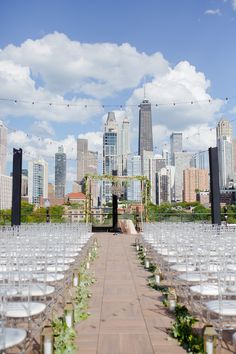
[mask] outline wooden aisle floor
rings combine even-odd
[[[172,319],[170,314],[164,307],[161,301],[159,293],[147,286],[147,278],[150,274],[139,263],[133,244],[135,239],[134,236],[120,234],[116,236],[110,233],[100,233],[95,235],[100,245],[98,252],[98,257],[94,262],[91,268],[91,272],[95,273],[96,283],[91,287],[92,295],[90,302],[89,312],[92,314],[88,319],[78,324],[76,328],[77,333],[76,342],[78,349],[77,353],[82,354],[175,354],[187,353],[184,349],[179,346],[177,341],[171,338],[167,333],[167,329],[170,327]]]

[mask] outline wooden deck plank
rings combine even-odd
[[[100,233],[95,235],[100,244],[99,251],[99,256],[94,262],[91,267],[91,271],[95,274],[96,282],[91,288],[92,294],[89,311],[91,315],[88,319],[76,325],[77,334],[76,341],[78,348],[78,354],[182,354],[187,352],[179,346],[177,341],[170,337],[167,332],[167,328],[169,328],[173,319],[170,314],[163,306],[160,299],[160,294],[147,286],[147,278],[149,274],[140,264],[137,258],[136,253],[132,244],[135,240],[135,236],[123,235],[116,236],[109,233]]]

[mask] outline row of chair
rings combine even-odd
[[[30,352],[36,338],[39,338],[39,334],[43,324],[46,320],[51,319],[53,309],[63,307],[68,296],[67,289],[71,284],[73,271],[78,267],[86,248],[89,244],[91,235],[91,225],[85,224],[29,224],[18,227],[2,227],[0,230],[0,240],[1,244],[0,253],[0,351],[7,352],[8,349],[15,347],[20,353]]]
[[[215,226],[207,224],[187,223],[145,223],[142,237],[145,245],[152,257],[159,266],[166,281],[169,285],[175,288],[177,295],[181,302],[187,306],[191,312],[196,314],[203,322],[212,324],[218,332],[219,336],[219,346],[221,346],[222,332],[227,329],[233,330],[236,329],[236,257],[235,226]]]

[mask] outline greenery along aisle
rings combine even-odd
[[[155,274],[159,274],[161,281],[161,270],[158,265],[152,263],[147,253],[147,249],[140,244],[136,244],[136,248],[140,262],[152,275],[149,278],[148,285],[154,289],[162,293],[162,301],[164,306],[171,309],[171,299],[175,301],[175,306],[171,311],[175,316],[175,320],[170,330],[170,335],[178,340],[181,346],[190,354],[206,354],[204,350],[204,344],[203,337],[195,333],[193,326],[198,320],[191,315],[186,307],[181,305],[182,304],[177,303],[177,297],[174,288],[159,283],[157,284],[155,280]],[[148,261],[148,268],[147,265],[147,259]]]
[[[74,325],[88,318],[89,315],[88,310],[88,302],[91,295],[89,288],[95,281],[94,276],[88,272],[89,265],[97,256],[97,241],[95,240],[91,249],[88,253],[88,255],[84,262],[81,264],[78,273],[78,284],[73,292],[74,294],[72,301],[73,309],[73,313],[71,321],[66,320],[66,315],[65,315],[54,320],[52,323],[54,338],[54,354],[75,354],[77,349],[74,343],[76,333],[75,332]]]

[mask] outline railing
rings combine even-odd
[[[149,215],[149,220],[147,221],[154,222],[160,222],[164,221],[173,222],[206,222],[210,223],[211,221],[211,214],[209,213],[170,213],[167,212],[163,213],[158,213],[154,215]],[[222,222],[224,219],[224,214],[222,214]]]
[[[86,222],[86,213],[65,213],[62,215],[58,215],[54,214],[52,215],[43,213],[35,215],[30,214],[24,215],[26,214],[21,215],[21,223],[44,223],[48,222],[61,223],[67,222],[72,223],[82,223]],[[166,212],[162,213],[148,214],[148,222],[162,222],[166,221],[171,222],[200,222],[211,223],[211,213],[171,213]],[[110,211],[109,213],[91,214],[89,215],[88,220],[90,222],[95,226],[112,226],[112,214]],[[141,217],[139,214],[125,212],[118,214],[118,219],[127,219],[132,220],[136,228],[142,222]],[[11,225],[11,215],[9,214],[0,213],[0,225]],[[222,222],[226,222],[224,213],[222,213],[221,218]]]

